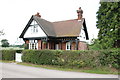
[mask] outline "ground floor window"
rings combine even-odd
[[[38,49],[38,41],[36,40],[29,40],[29,49]]]
[[[59,44],[56,44],[55,47],[57,51],[59,48]]]
[[[71,50],[71,46],[70,42],[67,42],[66,45],[66,50]]]

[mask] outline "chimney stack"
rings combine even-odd
[[[79,9],[77,11],[78,16],[78,20],[81,20],[82,18],[83,11],[80,6]]]
[[[36,15],[35,13],[35,16],[40,17],[41,17],[40,13],[38,11]]]

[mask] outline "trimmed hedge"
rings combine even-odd
[[[55,54],[51,52],[53,51],[47,50],[25,50],[24,49],[22,58],[23,62],[27,62],[35,64],[44,64],[51,65],[52,64],[52,60],[56,58],[54,55]]]
[[[24,49],[22,58],[23,62],[34,63],[32,64],[48,65],[57,65],[63,67],[68,67],[72,68],[77,67],[77,68],[86,67],[95,68],[103,66],[111,67],[115,68],[119,68],[119,64],[120,65],[118,61],[120,61],[120,50],[105,50],[89,51],[91,50],[87,51],[70,51],[54,50],[25,50]]]
[[[1,50],[0,56],[1,55],[2,56],[1,60],[9,60],[10,61],[15,60],[15,56],[16,50]]]

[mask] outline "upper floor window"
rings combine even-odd
[[[31,26],[31,32],[33,33],[37,33],[38,31],[38,25],[36,21],[34,19],[33,21],[30,26]]]

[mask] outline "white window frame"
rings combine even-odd
[[[30,26],[31,26],[31,33],[38,33],[38,26],[39,26],[35,20],[33,20],[33,21]]]
[[[37,49],[38,51],[38,41],[36,40],[29,40],[29,49]]]
[[[66,50],[71,50],[71,43],[70,42],[66,42]]]
[[[59,44],[56,44],[55,47],[57,51],[59,48]]]

